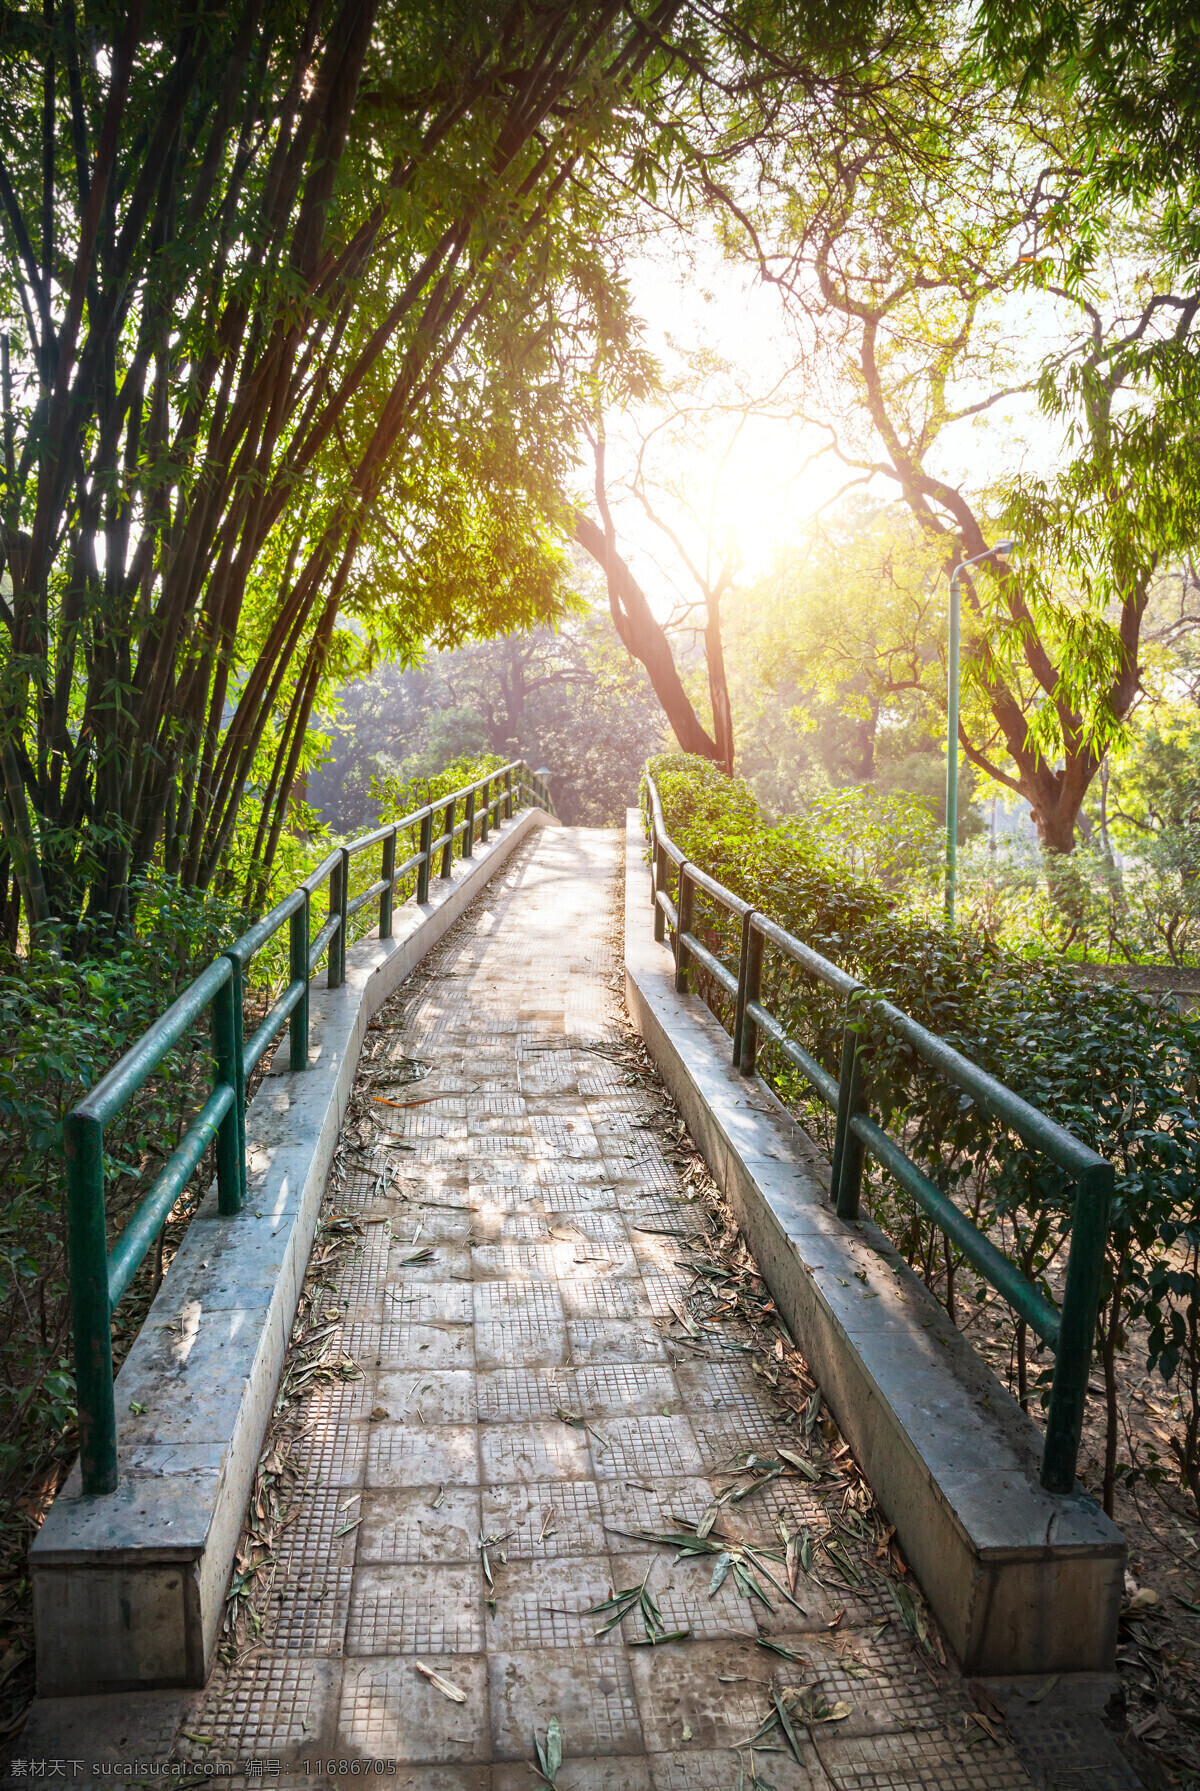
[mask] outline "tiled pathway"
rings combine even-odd
[[[396,1762],[382,1782],[418,1791],[526,1791],[535,1738],[557,1716],[566,1757],[556,1782],[569,1791],[732,1791],[740,1785],[818,1791],[917,1786],[1005,1791],[1030,1784],[1012,1751],[984,1734],[954,1681],[925,1667],[881,1592],[858,1597],[801,1575],[797,1590],[806,1615],[777,1599],[774,1615],[725,1584],[709,1597],[710,1560],[681,1562],[619,1533],[699,1517],[740,1451],[768,1452],[784,1436],[745,1354],[721,1346],[673,1348],[666,1333],[690,1277],[675,1262],[692,1219],[649,1115],[657,1112],[603,1046],[622,1037],[615,984],[618,835],[556,828],[535,835],[425,967],[389,1004],[364,1065],[378,1125],[347,1136],[340,1204],[367,1220],[363,1249],[328,1297],[363,1376],[313,1394],[300,1450],[307,1480],[297,1519],[284,1529],[261,1646],[242,1666],[218,1674],[187,1725],[198,1757],[266,1761],[267,1783],[344,1782],[350,1762]],[[804,1767],[782,1751],[736,1752],[767,1715],[773,1669],[851,1704],[850,1717],[799,1739]],[[776,1518],[824,1531],[829,1521],[811,1486],[785,1478],[722,1518],[733,1533],[776,1546]],[[587,1608],[647,1576],[669,1629],[691,1627],[688,1641],[646,1648],[636,1616],[602,1639]],[[755,1646],[761,1633],[806,1656],[807,1667]],[[454,1702],[416,1668],[418,1660],[466,1695]],[[424,1081],[404,1087],[405,1059],[430,1066]],[[402,1110],[373,1100],[424,1101]]]

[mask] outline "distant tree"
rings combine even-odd
[[[372,787],[380,777],[415,778],[436,774],[451,759],[488,750],[505,760],[519,757],[553,772],[552,791],[560,817],[569,824],[616,825],[635,798],[642,764],[661,744],[663,720],[645,671],[627,655],[599,614],[573,620],[560,629],[504,637],[436,655],[424,665],[406,670],[386,663],[342,691],[337,710],[318,724],[329,742],[326,758],[309,779],[306,794],[325,819],[343,833],[374,824],[377,807]]]

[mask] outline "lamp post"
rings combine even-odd
[[[970,566],[1010,551],[1015,543],[1006,538],[985,551],[957,564],[951,575],[950,596],[948,662],[948,702],[946,790],[945,912],[948,925],[952,927],[955,921],[959,702],[960,614],[960,579]]]

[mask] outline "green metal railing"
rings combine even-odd
[[[760,1038],[767,1038],[802,1075],[836,1116],[830,1191],[840,1218],[858,1219],[865,1152],[870,1152],[1055,1355],[1041,1470],[1042,1486],[1059,1495],[1073,1490],[1096,1322],[1114,1176],[1111,1164],[909,1016],[808,947],[692,863],[667,834],[658,789],[648,775],[654,937],[663,942],[669,926],[676,961],[675,987],[686,993],[691,964],[699,965],[734,1001],[733,1064],[746,1076],[754,1074]],[[926,1175],[869,1114],[862,1073],[869,1048],[862,1029],[868,1018],[900,1036],[922,1062],[1073,1178],[1076,1191],[1062,1307],[1056,1307]],[[836,1078],[787,1033],[762,1003],[763,953],[773,948],[845,998],[840,1070]],[[694,900],[698,889],[739,922],[741,933],[740,961],[736,973],[704,945],[694,931]],[[670,899],[668,880],[672,864],[677,872],[677,900]]]
[[[118,1480],[111,1340],[111,1316],[210,1144],[215,1144],[219,1213],[231,1217],[241,1210],[247,1190],[245,1128],[246,1084],[286,1023],[290,1030],[289,1065],[294,1072],[308,1068],[310,981],[326,952],[328,988],[344,984],[349,923],[360,910],[378,897],[378,937],[391,937],[395,890],[403,878],[416,871],[416,902],[426,904],[435,860],[442,879],[450,880],[456,842],[462,859],[470,859],[476,841],[487,843],[491,828],[528,805],[555,812],[547,788],[522,761],[518,761],[333,851],[304,882],[213,961],[70,1113],[65,1123],[68,1200],[68,1244],[83,1491],[88,1495],[112,1492]],[[105,1191],[104,1130],[207,1009],[213,1034],[211,1092],[112,1249],[108,1251]],[[243,1005],[247,971],[253,957],[287,924],[289,931],[289,983],[247,1042],[244,1038]],[[380,877],[352,899],[349,894],[351,861],[375,845],[381,848]],[[310,921],[314,900],[328,884],[328,914],[313,939]],[[400,835],[417,831],[418,848],[397,864]]]

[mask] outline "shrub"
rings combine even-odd
[[[1114,1163],[1116,1187],[1097,1340],[1106,1386],[1108,1419],[1103,1498],[1109,1510],[1119,1468],[1115,1362],[1137,1320],[1150,1367],[1174,1386],[1184,1414],[1173,1466],[1200,1506],[1200,1116],[1197,1111],[1200,1026],[1126,987],[1080,981],[1065,964],[1030,960],[998,948],[984,930],[967,922],[955,930],[907,911],[878,884],[855,876],[825,852],[809,821],[764,817],[747,786],[697,759],[673,753],[650,761],[669,831],[687,856],[802,940],[892,1001]],[[865,1031],[871,1106],[929,1176],[1053,1294],[1061,1278],[1072,1215],[1073,1188],[1066,1178],[958,1091],[938,1081],[893,1034],[868,1021]],[[791,963],[768,952],[764,1004],[835,1075],[844,1015],[835,993]],[[874,1167],[867,1196],[875,1215],[955,1316],[957,1257],[912,1199]],[[763,1068],[828,1146],[830,1117],[790,1067],[767,1049]],[[697,930],[727,962],[737,963],[733,920],[697,894]],[[1032,1391],[1025,1335],[1018,1326],[1017,1394],[1027,1401]],[[710,985],[701,991],[727,1025],[729,1003]],[[1043,1396],[1051,1370],[1034,1362]]]

